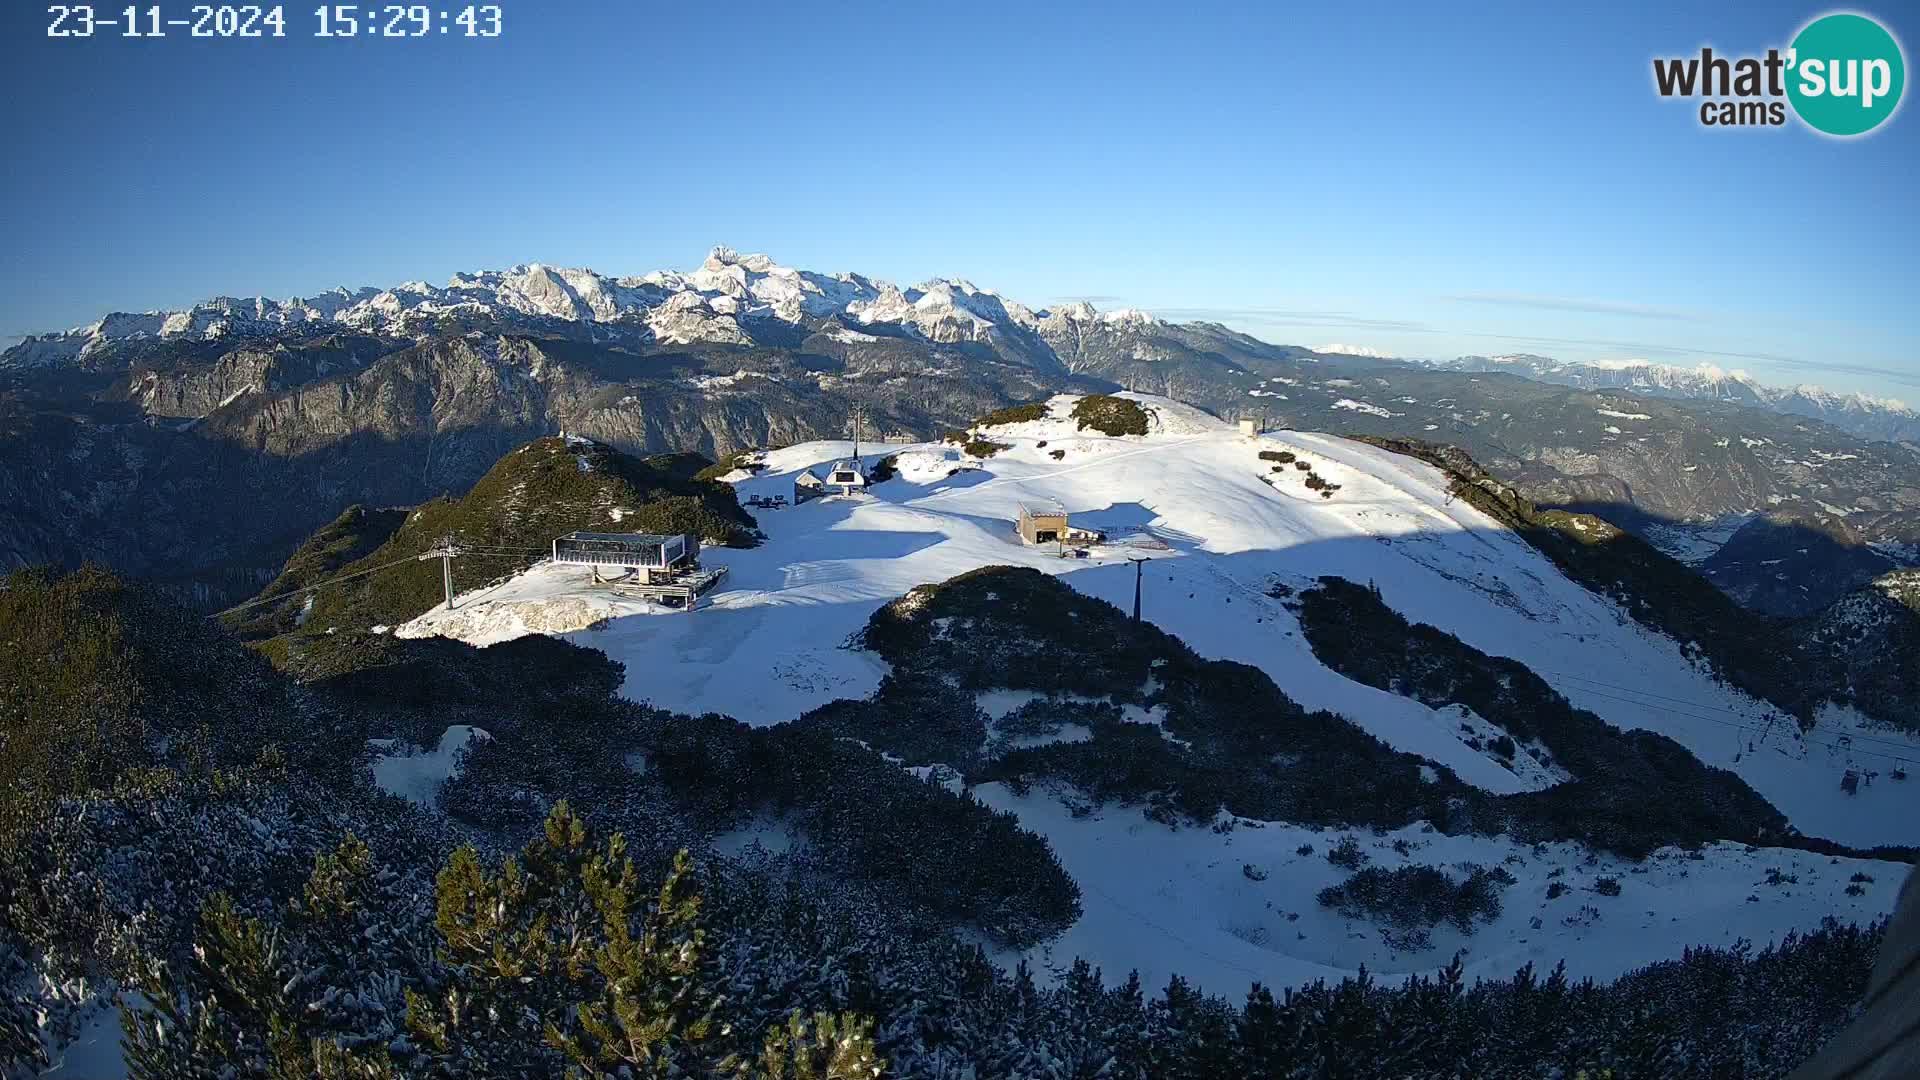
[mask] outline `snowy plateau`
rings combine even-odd
[[[1920,742],[1832,708],[1810,732],[1689,661],[1680,643],[1646,630],[1609,601],[1565,578],[1541,553],[1450,493],[1438,469],[1355,441],[1292,430],[1249,437],[1208,414],[1166,399],[1131,394],[1151,418],[1147,435],[1110,437],[1077,427],[1067,395],[1051,399],[1047,417],[984,429],[1004,450],[979,460],[952,443],[861,445],[863,461],[893,457],[897,475],[859,494],[755,513],[767,540],[753,549],[706,549],[701,560],[729,572],[693,613],[671,612],[594,587],[583,568],[540,564],[392,629],[400,637],[446,636],[485,646],[529,634],[559,635],[624,663],[626,697],[685,713],[721,712],[754,724],[782,723],[826,702],[872,694],[887,667],[852,641],[876,610],[920,586],[994,564],[1033,568],[1129,610],[1140,558],[1144,617],[1206,657],[1257,666],[1302,707],[1337,712],[1391,746],[1452,770],[1463,782],[1497,793],[1539,790],[1563,777],[1522,750],[1507,761],[1480,750],[1494,726],[1458,706],[1437,708],[1350,680],[1318,660],[1285,596],[1331,574],[1374,586],[1388,606],[1488,654],[1520,661],[1573,703],[1621,729],[1648,729],[1671,737],[1707,764],[1737,773],[1803,833],[1859,848],[1915,842],[1920,783],[1887,778],[1893,761],[1920,758]],[[1789,930],[1815,929],[1826,916],[1867,923],[1891,910],[1906,865],[1722,842],[1694,854],[1667,848],[1638,863],[1564,844],[1535,845],[1416,826],[1357,838],[1374,865],[1503,866],[1516,879],[1499,920],[1468,937],[1438,926],[1431,949],[1400,951],[1369,925],[1319,906],[1314,896],[1344,875],[1324,857],[1342,832],[1242,819],[1171,829],[1132,807],[1075,805],[1070,792],[1036,787],[1021,795],[995,782],[972,793],[1045,837],[1083,891],[1084,914],[1066,933],[1023,954],[1042,972],[1083,956],[1116,979],[1135,969],[1150,987],[1177,972],[1215,993],[1242,994],[1251,979],[1279,987],[1366,969],[1384,977],[1436,970],[1462,949],[1469,974],[1503,978],[1527,962],[1603,979],[1678,954],[1686,945],[1776,941]],[[811,442],[765,453],[763,469],[732,475],[741,499],[792,494],[795,475],[854,453],[846,442]],[[1106,534],[1077,559],[1019,541],[1014,525],[1021,503],[1057,502],[1076,526]],[[466,731],[456,731],[435,754],[391,757],[394,786],[416,797]],[[1260,451],[1298,454],[1338,490],[1322,498],[1290,469],[1276,474]],[[1025,699],[1005,690],[981,695],[980,707],[996,718]],[[805,842],[772,824],[727,844]],[[1848,794],[1840,784],[1848,769],[1882,778]],[[1856,873],[1878,883],[1848,890]],[[950,771],[920,768],[935,783]]]

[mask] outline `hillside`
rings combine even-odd
[[[300,704],[262,660],[220,632],[218,627],[161,599],[150,590],[92,568],[60,578],[35,569],[0,577],[0,783],[8,798],[61,794],[112,785],[131,771],[163,766],[208,770],[250,762],[256,753],[303,724]]]
[[[754,523],[725,484],[695,478],[709,463],[696,455],[666,455],[637,459],[585,439],[570,436],[537,440],[508,453],[460,499],[438,499],[399,515],[349,512],[303,545],[279,577],[249,606],[226,617],[237,632],[256,639],[291,633],[294,639],[344,625],[363,627],[404,622],[437,603],[444,596],[440,564],[415,558],[447,541],[461,550],[459,587],[471,587],[474,573],[488,581],[540,559],[556,536],[576,529],[691,533],[714,545],[751,544]],[[299,644],[285,638],[269,647],[279,657]]]
[[[677,711],[722,713],[762,725],[806,716],[970,791],[1045,835],[1083,891],[1085,914],[1046,956],[1085,955],[1109,970],[1182,971],[1218,986],[1253,976],[1280,982],[1367,965],[1382,972],[1429,970],[1444,957],[1349,941],[1316,912],[1312,891],[1335,880],[1317,855],[1339,841],[1329,821],[1387,827],[1393,854],[1367,849],[1378,866],[1415,866],[1428,846],[1444,861],[1502,865],[1543,891],[1578,842],[1566,831],[1549,859],[1454,824],[1437,836],[1414,824],[1450,783],[1508,799],[1551,788],[1606,757],[1564,743],[1531,764],[1495,752],[1503,734],[1524,745],[1529,705],[1504,720],[1454,699],[1436,703],[1346,677],[1319,658],[1292,600],[1330,574],[1369,585],[1398,616],[1439,628],[1477,652],[1522,665],[1594,725],[1666,736],[1637,750],[1655,768],[1722,769],[1798,833],[1856,847],[1909,843],[1917,789],[1897,780],[1842,790],[1850,768],[1885,770],[1884,754],[1920,758],[1914,740],[1864,731],[1833,709],[1808,733],[1767,702],[1731,688],[1677,641],[1643,627],[1611,599],[1569,579],[1549,556],[1454,492],[1449,475],[1410,457],[1327,436],[1283,431],[1250,441],[1206,414],[1162,399],[1133,396],[1150,418],[1147,435],[1108,436],[1080,428],[1065,397],[1037,418],[974,428],[975,441],[1001,447],[982,459],[951,442],[873,447],[897,472],[860,499],[833,499],[758,515],[767,539],[759,548],[711,553],[731,574],[693,617],[660,617],[646,605],[592,590],[571,573],[540,565],[397,628],[398,635],[445,634],[484,644],[540,630],[604,651],[626,664],[625,696]],[[1129,609],[1135,582],[1127,556],[1145,557],[1145,618],[1206,661],[1234,661],[1278,691],[1261,713],[1331,714],[1386,756],[1380,765],[1332,769],[1328,775],[1374,777],[1318,818],[1296,801],[1263,802],[1241,777],[1213,770],[1211,796],[1183,761],[1199,734],[1149,679],[1139,695],[1075,685],[1036,689],[979,642],[956,647],[992,672],[982,681],[955,668],[932,683],[872,644],[870,621],[890,604],[917,605],[918,587],[997,565],[1039,570],[1086,596]],[[1761,936],[1852,897],[1748,890],[1752,854],[1725,847],[1704,866],[1684,858],[1651,894],[1699,904],[1661,916],[1673,934]],[[1476,955],[1468,970],[1501,971],[1523,956],[1567,956],[1571,970],[1606,975],[1662,953],[1633,921],[1567,924],[1540,942],[1524,930],[1531,909],[1517,910],[1519,950]],[[1012,527],[1019,503],[1052,499],[1110,539],[1079,560],[1019,544]],[[1096,671],[1114,632],[1087,631],[1102,643],[1090,659],[1065,639],[1051,660],[1047,640],[1100,624],[1088,615],[1027,625],[1034,642],[1018,654],[1059,672]],[[761,472],[735,482],[742,495],[787,493],[798,470],[847,454],[845,443],[773,450]],[[1389,790],[1396,752],[1453,779],[1388,814],[1365,810],[1361,790]],[[1181,781],[1108,777],[1107,738],[1160,755]],[[1783,874],[1828,881],[1814,852],[1761,848]],[[1637,881],[1650,868],[1625,858],[1599,874]],[[1200,944],[1212,961],[1175,963],[1176,942]],[[1215,806],[1237,825],[1194,829]],[[983,741],[1015,755],[974,757]],[[1168,823],[1141,828],[1156,805]],[[1670,887],[1684,869],[1694,887]]]
[[[1792,638],[1804,666],[1821,665],[1835,672],[1862,711],[1912,730],[1919,728],[1920,704],[1920,570],[1891,571],[1830,605],[1827,609],[1794,624]],[[1912,763],[1899,763],[1889,767],[1911,772]]]
[[[1920,701],[1904,641],[1912,618],[1908,571],[1886,574],[1887,588],[1861,587],[1815,614],[1799,619],[1774,618],[1742,609],[1726,593],[1654,547],[1596,517],[1540,508],[1489,474],[1458,449],[1410,440],[1366,439],[1370,443],[1413,456],[1445,470],[1451,490],[1534,545],[1570,578],[1615,601],[1641,625],[1685,644],[1688,655],[1704,660],[1718,677],[1784,710],[1808,728],[1833,704],[1850,705],[1871,723],[1914,732]],[[1818,559],[1829,593],[1859,574],[1858,564]],[[1780,527],[1763,521],[1759,540],[1744,538],[1735,553],[1781,541]],[[1812,552],[1832,543],[1824,534],[1800,535],[1794,540]],[[1899,759],[1882,762],[1890,770],[1903,772]],[[1851,742],[1847,722],[1837,739]]]
[[[1844,519],[1818,513],[1777,512],[1756,516],[1736,530],[1719,549],[1699,565],[1700,572],[1746,608],[1773,616],[1794,617],[1813,614],[1898,565],[1895,559],[1874,549],[1863,535]]]

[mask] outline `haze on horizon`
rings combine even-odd
[[[1762,53],[1827,7],[1778,3],[1561,12],[1513,3],[1461,13],[1385,3],[1280,13],[1217,5],[910,10],[845,4],[832,17],[759,3],[712,11],[587,0],[561,8],[508,0],[501,39],[209,41],[47,40],[43,10],[15,5],[5,15],[6,140],[15,162],[0,237],[10,267],[0,283],[0,337],[84,325],[108,311],[179,308],[212,295],[311,295],[337,285],[383,285],[536,261],[623,275],[692,267],[717,242],[818,272],[851,270],[904,284],[957,276],[1037,307],[1076,300],[1220,322],[1271,341],[1427,357],[1531,351],[1570,360],[1716,364],[1765,382],[1920,398],[1920,330],[1909,315],[1920,229],[1910,187],[1920,141],[1910,114],[1863,140],[1827,140],[1802,129],[1712,132],[1651,89],[1648,58],[1699,49]],[[1911,41],[1912,13],[1868,10]]]

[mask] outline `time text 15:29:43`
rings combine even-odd
[[[171,36],[202,38],[284,38],[304,28],[290,24],[284,5],[130,5],[118,12],[85,4],[48,6],[48,38],[87,38],[110,35],[131,38],[163,38]],[[332,4],[316,8],[304,30],[317,38],[419,38],[431,36],[498,37],[503,33],[503,9],[498,5],[439,6],[427,4]]]

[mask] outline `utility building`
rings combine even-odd
[[[1103,532],[1071,526],[1067,512],[1060,504],[1052,502],[1031,502],[1020,504],[1017,530],[1023,541],[1029,545],[1060,544],[1064,545],[1102,543],[1107,538]]]
[[[1058,503],[1024,503],[1019,506],[1018,532],[1027,544],[1036,545],[1060,542],[1066,540],[1069,529],[1068,513]]]
[[[825,494],[824,484],[820,476],[811,469],[806,469],[797,475],[794,480],[793,503],[797,505]]]

